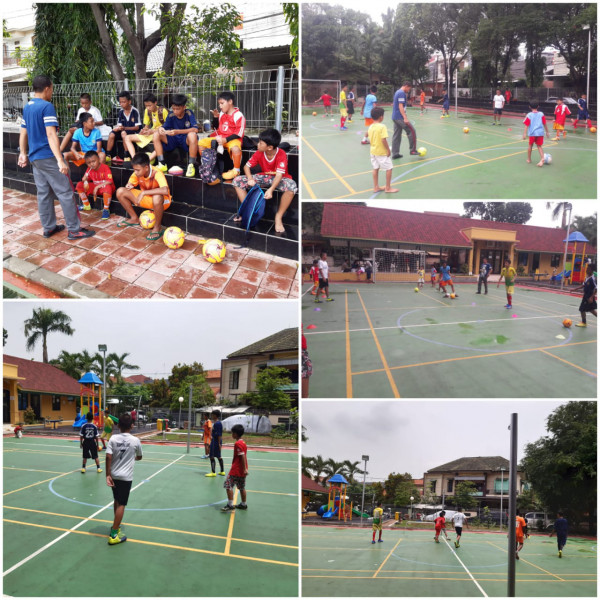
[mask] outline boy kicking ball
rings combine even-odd
[[[224,483],[224,487],[227,492],[228,501],[227,505],[222,508],[222,512],[230,512],[236,509],[247,510],[245,482],[248,474],[247,449],[246,443],[242,439],[244,432],[244,426],[237,424],[232,427],[231,433],[235,442],[233,452],[233,458],[231,468]],[[242,502],[234,506],[233,501],[234,496],[233,489],[236,486],[240,492]]]
[[[530,110],[523,122],[525,126],[523,135],[523,139],[529,138],[529,142],[527,158],[527,163],[531,163],[531,156],[534,143],[540,155],[540,160],[536,165],[541,168],[544,164],[544,153],[543,149],[544,135],[544,129],[546,133],[546,137],[550,136],[545,117],[543,113],[538,112],[539,103],[534,100],[529,103]]]
[[[438,516],[435,520],[435,534],[434,541],[439,544],[439,537],[442,530],[447,540],[448,537],[445,528],[445,511],[441,511]]]

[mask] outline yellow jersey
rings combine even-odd
[[[383,123],[375,122],[369,128],[368,135],[371,145],[371,154],[375,156],[387,156],[388,152],[383,144],[383,140],[388,138],[388,132],[386,127]]]

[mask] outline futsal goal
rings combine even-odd
[[[331,96],[333,96],[332,105],[336,107],[339,100],[341,89],[341,80],[336,80],[302,79],[302,106],[313,106],[316,104],[316,100],[322,96],[325,91]],[[322,106],[322,102],[317,104],[320,104],[318,105]]]
[[[419,250],[409,250],[378,248],[373,249],[373,279],[374,283],[388,282],[398,282],[417,281],[418,277],[417,272],[425,267],[426,252]]]

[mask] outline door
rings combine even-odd
[[[41,408],[40,395],[38,394],[31,394],[30,397],[30,406],[31,408],[34,412],[37,419],[41,419]]]
[[[10,414],[10,390],[3,390],[3,423],[11,423]]]

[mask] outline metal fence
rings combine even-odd
[[[522,87],[515,87],[510,89],[512,96],[511,101],[519,101],[528,102],[532,100],[536,100],[541,103],[550,101],[551,102],[557,98],[571,98],[576,100],[580,97],[580,93],[574,88],[561,88],[557,87],[553,88],[539,87],[532,88]],[[496,92],[496,88],[484,87],[486,88],[459,88],[459,97],[491,100]],[[597,92],[595,88],[591,86],[588,101],[588,105],[596,105]],[[506,86],[501,86],[502,93],[504,93]],[[454,94],[454,89],[451,93]]]
[[[160,104],[169,108],[173,94],[182,93],[188,96],[188,107],[195,113],[198,123],[211,118],[210,111],[218,107],[217,96],[221,91],[232,91],[236,98],[235,104],[246,117],[247,134],[254,135],[268,127],[274,127],[279,115],[282,134],[295,133],[298,127],[299,103],[298,70],[290,68],[275,68],[271,69],[214,75],[157,78],[132,81],[112,81],[55,85],[52,100],[57,112],[61,134],[65,132],[74,121],[79,105],[80,94],[86,92],[91,95],[93,105],[99,109],[106,124],[110,126],[116,124],[119,108],[117,93],[128,89],[133,97],[133,103],[143,116],[143,97],[146,92],[154,92]],[[3,121],[16,121],[22,113],[22,109],[32,93],[31,86],[3,86]]]

